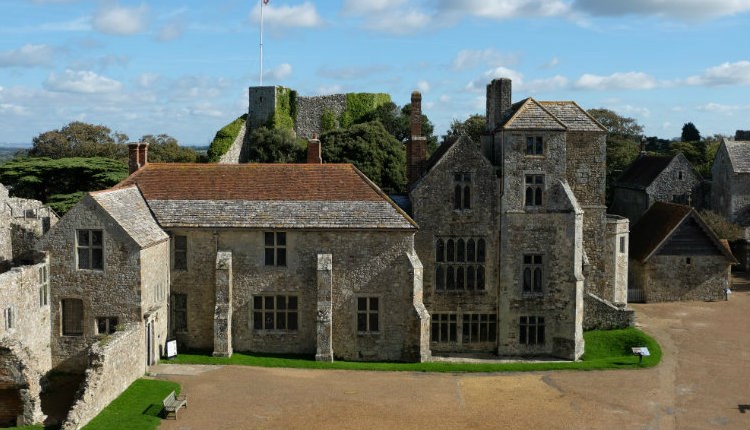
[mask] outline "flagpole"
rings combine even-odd
[[[259,73],[260,86],[264,85],[263,84],[263,9],[265,1],[264,0],[260,0],[261,6],[260,29],[260,75]]]

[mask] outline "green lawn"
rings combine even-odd
[[[138,379],[95,418],[82,429],[85,430],[141,430],[156,429],[161,422],[162,400],[173,390],[179,393],[180,388],[179,384],[168,381],[145,379]]]
[[[591,331],[584,334],[586,342],[586,352],[580,362],[547,362],[501,363],[457,363],[435,362],[423,363],[359,362],[337,361],[332,363],[318,362],[308,356],[282,356],[276,355],[235,353],[229,358],[212,357],[209,353],[182,353],[173,359],[165,362],[183,364],[245,365],[267,367],[362,370],[397,371],[452,372],[491,372],[514,371],[565,370],[626,369],[655,366],[661,360],[661,349],[654,339],[634,327],[629,329],[602,331]],[[647,346],[651,353],[651,357],[645,357],[640,365],[638,357],[632,355],[631,350],[633,346]]]

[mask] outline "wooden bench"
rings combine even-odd
[[[177,412],[181,406],[187,407],[187,394],[182,394],[177,396],[173,390],[163,401],[164,413],[167,419],[172,415],[176,421],[177,417]]]

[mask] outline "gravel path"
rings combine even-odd
[[[219,367],[160,365],[151,369],[161,377],[181,383],[190,400],[189,409],[181,410],[177,421],[163,421],[160,430],[253,429],[459,429],[675,429],[750,429],[750,291],[735,291],[729,302],[695,302],[636,305],[638,325],[658,340],[664,351],[663,362],[655,368],[640,370],[592,371],[570,371],[490,374],[432,374],[409,372],[330,371],[227,366]]]

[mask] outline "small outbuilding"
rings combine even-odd
[[[629,276],[629,301],[658,302],[688,300],[716,300],[724,298],[725,290],[731,283],[730,266],[737,263],[726,241],[719,239],[694,209],[688,206],[671,203],[655,202],[631,229]]]

